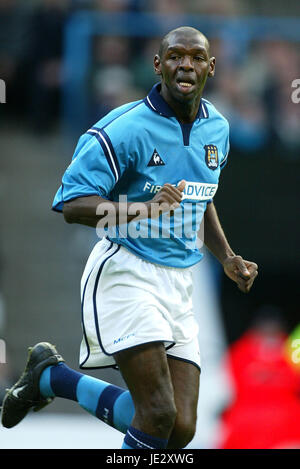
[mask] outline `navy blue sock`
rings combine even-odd
[[[57,365],[47,367],[42,373],[40,379],[40,391],[43,397],[60,397],[76,401],[86,410],[106,423],[124,433],[126,433],[131,423],[134,413],[134,405],[130,393],[126,390],[90,376],[83,374],[71,369],[64,362]]]
[[[141,431],[131,426],[130,426],[127,431],[122,447],[122,449],[165,449],[167,446],[168,440],[152,436]]]

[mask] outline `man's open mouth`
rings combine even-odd
[[[182,93],[188,92],[194,88],[194,82],[190,81],[185,81],[184,79],[181,79],[177,80],[177,86],[180,92],[184,92]]]
[[[194,80],[192,78],[188,77],[180,76],[182,77],[178,77],[176,81],[178,87],[183,91],[187,91],[191,89],[195,84]]]
[[[182,87],[190,88],[192,85],[192,83],[185,82],[181,81],[179,81],[178,84]]]

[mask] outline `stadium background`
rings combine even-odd
[[[156,79],[152,67],[152,58],[158,47],[160,37],[175,26],[188,25],[198,27],[210,38],[212,54],[217,58],[216,77],[208,81],[204,95],[228,118],[231,128],[231,144],[230,159],[220,182],[216,203],[224,229],[234,250],[259,264],[259,276],[250,295],[243,295],[222,274],[218,265],[210,258],[197,274],[207,287],[199,301],[199,310],[214,309],[214,320],[202,328],[204,351],[211,350],[206,362],[215,370],[221,367],[224,348],[239,338],[250,326],[257,313],[266,308],[283,318],[288,334],[299,323],[299,236],[300,104],[292,102],[292,81],[299,78],[300,2],[233,0],[178,1],[174,0],[38,0],[34,1],[0,0],[0,78],[6,82],[6,104],[0,104],[0,188],[1,208],[0,253],[1,295],[0,336],[6,343],[6,364],[0,364],[1,395],[23,368],[26,348],[39,340],[49,340],[55,343],[70,366],[77,368],[79,343],[81,339],[79,281],[86,258],[96,238],[89,228],[65,224],[60,216],[50,211],[51,203],[80,134],[113,107],[145,96]],[[32,428],[38,429],[41,420],[59,414],[61,425],[66,425],[65,435],[73,428],[72,418],[83,418],[83,411],[71,402],[56,400],[41,416],[35,415]],[[200,432],[193,447],[208,447],[213,444],[218,413],[226,403],[231,388],[224,385],[224,394],[219,388],[208,417],[212,429],[206,437]],[[15,434],[1,431],[1,447],[24,445],[21,425]],[[93,375],[121,385],[122,380],[115,371],[104,370]],[[97,448],[96,423],[89,417],[86,431],[92,433]],[[215,382],[210,389],[222,386]],[[206,398],[203,384],[203,406]]]

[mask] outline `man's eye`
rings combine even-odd
[[[170,59],[173,60],[178,60],[179,58],[179,56],[175,55],[170,56]]]
[[[197,61],[201,61],[206,59],[202,56],[196,56],[193,58]]]

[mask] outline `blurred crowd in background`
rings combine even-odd
[[[258,193],[249,206],[238,196],[234,203],[242,208],[236,218],[245,216],[246,222],[231,219],[231,205],[235,196],[229,186],[246,184],[244,171],[252,170],[251,165],[242,167],[236,159],[237,177],[232,179],[223,195],[224,207],[230,214],[227,219],[240,243],[244,242],[254,260],[264,260],[261,288],[253,292],[253,309],[266,300],[267,291],[274,302],[291,303],[288,324],[283,321],[286,311],[276,312],[272,306],[260,311],[256,320],[249,328],[244,315],[246,308],[237,308],[231,297],[227,302],[228,331],[233,330],[233,341],[225,360],[233,383],[234,397],[220,416],[221,428],[214,446],[222,448],[273,447],[300,447],[299,421],[300,417],[300,370],[291,360],[292,351],[288,335],[299,321],[299,304],[293,284],[297,285],[296,252],[286,255],[294,245],[286,239],[278,246],[276,235],[281,229],[271,223],[278,220],[278,213],[286,215],[286,226],[291,228],[287,200],[296,203],[291,192],[278,193],[277,200],[271,176],[268,189],[263,187],[267,166],[252,169],[262,183],[257,185]],[[300,17],[300,5],[298,0],[289,1],[289,12],[283,0],[184,0],[32,0],[25,2],[14,0],[0,0],[0,77],[7,84],[7,104],[4,116],[14,124],[19,123],[34,135],[50,135],[61,128],[64,78],[63,70],[65,29],[70,17],[82,9],[98,12],[152,12],[163,15],[219,15],[223,17],[236,18],[252,15],[280,15]],[[292,103],[292,81],[299,78],[300,63],[299,42],[268,38],[253,40],[248,48],[240,47],[239,41],[230,41],[210,35],[211,54],[216,57],[216,77],[208,80],[204,95],[230,120],[230,136],[232,155],[244,155],[246,160],[274,156],[290,163],[289,170],[294,173],[292,165],[300,161],[300,104]],[[124,103],[143,98],[149,91],[157,79],[153,71],[153,57],[159,47],[160,37],[141,38],[100,35],[93,38],[93,56],[88,78],[89,98],[89,113],[87,126],[93,124],[110,110]],[[0,402],[6,384],[10,379],[3,367],[1,374]],[[246,233],[244,231],[250,211],[255,214]],[[0,297],[0,338],[3,325],[2,301]],[[277,165],[277,177],[280,183],[283,165]],[[295,225],[290,230],[296,240]],[[261,231],[256,235],[255,221]],[[287,292],[290,284],[294,297]],[[273,274],[280,279],[275,284]],[[228,288],[232,296],[233,288],[231,284]],[[299,327],[295,338],[300,337]],[[240,173],[242,182],[238,181]]]
[[[11,111],[16,115],[24,114],[35,130],[48,132],[59,119],[61,107],[61,92],[64,78],[62,71],[64,27],[71,14],[82,8],[103,12],[128,11],[178,15],[187,14],[214,14],[226,16],[250,15],[254,12],[263,14],[267,11],[269,2],[257,2],[230,0],[223,2],[219,0],[208,1],[150,0],[43,0],[21,3],[16,0],[0,0],[0,76],[7,84]],[[284,157],[299,158],[300,142],[299,122],[300,108],[291,101],[291,83],[297,77],[300,61],[298,44],[274,39],[253,41],[245,54],[238,41],[234,43],[210,37],[211,52],[217,59],[216,77],[208,81],[204,96],[215,104],[231,122],[231,146],[247,153],[273,148]],[[159,38],[154,37],[149,39],[102,36],[94,38],[93,66],[89,75],[90,102],[90,125],[98,120],[109,110],[123,103],[141,98],[147,94],[156,80],[153,70],[153,56],[158,50]],[[284,9],[283,2],[272,2],[272,13],[277,14],[280,3]]]

